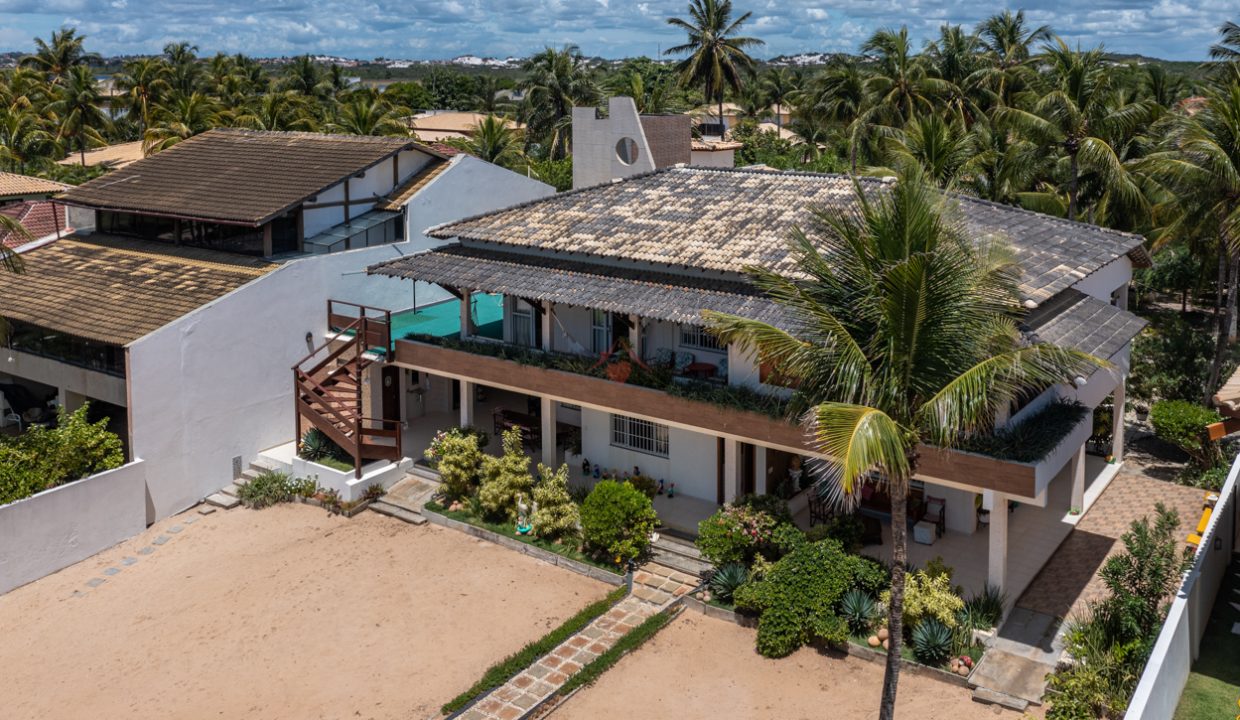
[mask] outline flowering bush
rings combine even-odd
[[[478,480],[482,456],[477,436],[465,433],[456,428],[438,433],[423,455],[435,465],[440,473],[442,494],[450,501],[463,499],[471,495]]]
[[[700,522],[697,546],[705,558],[717,566],[731,562],[752,563],[755,556],[771,549],[776,530],[779,525],[778,521],[769,513],[746,506],[729,505],[722,508],[709,518]]]

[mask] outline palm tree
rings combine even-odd
[[[1055,43],[1047,46],[1043,60],[1049,64],[1050,89],[1033,103],[1032,112],[1010,106],[996,109],[996,117],[1003,124],[1014,128],[1038,144],[1061,153],[1066,162],[1059,174],[1065,179],[1067,202],[1066,214],[1069,220],[1077,219],[1083,172],[1095,177],[1109,203],[1125,207],[1143,207],[1145,200],[1137,183],[1124,166],[1115,149],[1151,117],[1151,109],[1146,102],[1116,103],[1111,81],[1112,77],[1100,48],[1085,52],[1071,50],[1062,39],[1056,38]]]
[[[6,235],[11,233],[18,238],[20,244],[33,239],[25,227],[20,224],[17,220],[7,215],[0,214],[0,235]],[[23,267],[20,256],[6,244],[0,242],[0,269],[15,273],[23,272]],[[0,315],[0,340],[4,339],[7,334],[4,318]]]
[[[915,118],[894,134],[883,139],[882,146],[890,166],[901,177],[920,177],[939,187],[955,187],[967,172],[976,152],[973,135],[957,120],[948,121],[935,113]]]
[[[47,108],[58,117],[59,137],[76,139],[82,162],[85,166],[84,154],[89,144],[102,145],[107,143],[99,131],[108,127],[109,120],[100,108],[102,97],[93,73],[86,65],[75,65],[69,70],[63,86],[58,88],[56,98]]]
[[[677,65],[683,86],[698,85],[703,86],[705,102],[717,101],[721,130],[727,130],[723,126],[723,104],[726,91],[740,92],[743,73],[753,69],[753,61],[745,49],[764,45],[764,40],[736,35],[753,14],[749,11],[734,20],[731,0],[690,0],[689,9],[690,20],[669,17],[668,24],[683,30],[688,34],[688,42],[665,50],[664,55],[691,54]]]
[[[1027,27],[1023,9],[1016,12],[1006,10],[981,21],[976,30],[984,50],[983,58],[988,62],[988,67],[979,70],[977,81],[988,85],[994,92],[1000,104],[1009,105],[1015,93],[1022,88],[1030,74],[1029,64],[1033,58],[1032,49],[1036,43],[1048,41],[1052,38],[1050,27],[1045,25],[1034,28]]]
[[[143,149],[145,154],[150,155],[168,148],[186,139],[220,125],[221,121],[218,104],[213,98],[197,92],[186,94],[176,91],[158,106],[153,114],[154,124],[144,132]]]
[[[153,105],[171,89],[167,79],[169,69],[166,63],[159,58],[148,57],[136,59],[125,63],[123,72],[113,77],[116,88],[124,94],[126,108],[129,116],[138,119],[140,131],[144,132],[150,124]]]
[[[589,105],[597,102],[600,95],[593,72],[577,47],[569,45],[558,51],[549,47],[525,61],[523,68],[526,75],[517,86],[526,92],[522,112],[527,128],[527,140],[535,139],[548,145],[552,159],[565,158],[570,142],[571,111],[574,106]]]
[[[24,174],[27,168],[58,154],[56,138],[44,128],[40,118],[30,107],[28,103],[17,101],[0,108],[0,161],[3,161],[9,170]]]
[[[172,87],[183,95],[188,96],[194,93],[198,88],[198,84],[203,72],[203,68],[199,63],[196,54],[198,47],[187,42],[167,43],[162,50],[168,63],[169,69],[169,81]]]
[[[506,120],[493,115],[487,115],[474,127],[472,135],[466,139],[448,141],[449,144],[488,162],[512,169],[518,165],[523,157],[523,140],[521,132],[512,128]]]
[[[354,92],[341,102],[335,120],[328,125],[329,131],[338,133],[358,135],[409,135],[409,129],[404,119],[410,114],[409,109],[392,105],[380,96],[367,92]]]
[[[871,106],[882,111],[882,115],[890,117],[894,125],[901,124],[920,114],[935,112],[938,99],[960,92],[951,83],[928,72],[927,59],[914,52],[907,27],[902,27],[898,30],[879,29],[862,46],[862,52],[873,57],[877,66],[875,73],[866,81],[867,94],[871,96]]]
[[[835,57],[831,60],[825,70],[813,79],[798,101],[802,114],[810,113],[830,123],[838,123],[847,126],[850,139],[849,146],[849,161],[850,171],[855,174],[858,168],[858,150],[861,139],[867,135],[874,115],[869,109],[866,87],[867,76],[856,59]]]
[[[1203,394],[1206,403],[1217,389],[1226,352],[1228,336],[1235,316],[1237,291],[1240,286],[1240,131],[1240,83],[1209,90],[1204,108],[1194,115],[1168,114],[1168,148],[1141,161],[1142,167],[1170,190],[1164,211],[1169,219],[1161,234],[1161,242],[1213,237],[1219,264],[1218,325],[1215,355]]]
[[[505,83],[500,77],[491,75],[478,75],[475,79],[475,88],[472,105],[474,110],[491,115],[508,113],[512,108],[512,102],[503,93],[508,89]]]
[[[311,104],[306,97],[292,90],[286,90],[279,92],[270,92],[250,99],[247,106],[233,118],[233,124],[238,127],[269,131],[313,131],[316,125]]]
[[[982,199],[1008,204],[1017,204],[1021,194],[1035,186],[1039,178],[1047,176],[1054,169],[1054,160],[1038,145],[996,125],[989,117],[985,117],[971,127],[975,153],[968,163],[966,176],[957,187]]]
[[[1209,53],[1212,59],[1221,62],[1240,63],[1240,24],[1228,20],[1219,28],[1219,32],[1222,37],[1219,42],[1211,46]]]
[[[783,125],[782,116],[782,110],[789,101],[798,96],[801,83],[801,77],[788,67],[770,68],[762,77],[761,88],[763,93],[775,107],[775,120],[778,129],[782,130]]]
[[[296,56],[286,67],[282,85],[286,89],[293,90],[309,97],[321,98],[326,96],[328,87],[324,80],[322,72],[309,55]]]
[[[44,73],[49,82],[59,85],[64,84],[72,67],[101,61],[100,55],[84,51],[85,36],[79,36],[75,28],[64,28],[58,31],[53,31],[49,43],[40,38],[34,38],[36,50],[34,54],[23,57],[19,62],[24,66],[35,68]]]
[[[823,481],[845,502],[855,503],[861,485],[876,475],[892,499],[892,580],[888,611],[889,647],[880,712],[882,720],[893,719],[899,674],[907,551],[907,498],[910,480],[917,474],[920,443],[949,447],[968,434],[990,431],[999,411],[1021,393],[1036,392],[1102,361],[1043,343],[1024,343],[1017,325],[1018,299],[1015,270],[1005,247],[973,244],[963,233],[948,198],[911,175],[888,190],[857,190],[853,208],[817,210],[809,232],[794,231],[790,246],[799,272],[787,277],[765,269],[751,270],[754,283],[782,306],[799,331],[794,335],[762,322],[708,311],[703,316],[723,342],[735,343],[798,384],[793,406],[810,430],[822,460]]]
[[[667,79],[660,80],[656,79],[648,81],[647,76],[637,69],[631,69],[613,76],[607,88],[612,94],[632,97],[638,112],[642,114],[656,114],[670,112],[674,103],[669,94],[669,83]]]

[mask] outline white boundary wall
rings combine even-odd
[[[0,507],[0,594],[39,579],[95,554],[143,531],[146,527],[145,494],[146,469],[143,461],[137,460],[121,467],[47,490],[30,497]]]
[[[1233,464],[1197,551],[1194,561],[1172,605],[1125,715],[1125,720],[1172,720],[1193,662],[1199,654],[1201,640],[1221,583],[1232,556],[1235,537],[1238,496],[1237,476],[1240,471],[1240,455]],[[1181,527],[1195,528],[1199,517],[1183,518]]]

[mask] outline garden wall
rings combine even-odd
[[[1125,715],[1125,720],[1172,720],[1193,662],[1199,654],[1200,642],[1233,551],[1235,538],[1238,495],[1237,477],[1240,472],[1240,455],[1234,461],[1192,565],[1172,605]],[[1183,519],[1181,526],[1193,531],[1200,516]]]
[[[145,467],[141,459],[118,468],[66,484],[0,507],[0,594],[41,578],[88,557],[144,530],[146,525]]]

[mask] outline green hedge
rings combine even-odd
[[[88,407],[84,405],[72,413],[61,410],[56,427],[50,429],[35,425],[15,437],[0,436],[0,505],[17,501],[51,488],[121,466],[124,462],[122,443],[118,436],[106,429],[107,419],[92,423],[87,420]]]
[[[998,430],[990,434],[967,438],[957,445],[958,449],[981,454],[1003,460],[1026,463],[1035,463],[1045,458],[1059,445],[1083,419],[1088,411],[1082,404],[1056,400],[1018,424]]]
[[[466,690],[441,707],[441,712],[446,715],[461,709],[478,696],[503,685],[512,677],[590,624],[593,620],[602,615],[627,594],[627,588],[623,586],[615,589],[602,599],[588,605],[556,628],[537,640],[529,643],[520,650],[488,668],[481,678]]]

